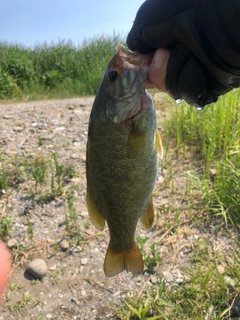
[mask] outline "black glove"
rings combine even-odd
[[[159,48],[169,48],[171,52],[167,68],[166,87],[171,96],[175,99],[184,99],[190,104],[197,106],[204,106],[209,103],[217,101],[219,95],[225,94],[233,88],[240,86],[240,0],[148,0],[143,3],[138,12],[132,28],[127,38],[128,47],[133,51],[137,51],[141,53],[149,53],[154,51]]]

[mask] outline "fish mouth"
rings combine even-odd
[[[153,56],[153,54],[141,54],[137,52],[133,52],[126,49],[124,46],[120,45],[119,44],[117,51],[118,56],[119,56],[125,59],[132,65],[137,66],[143,65],[147,65],[149,66],[152,60]]]
[[[140,54],[136,52],[130,52],[120,45],[115,55],[115,58],[111,61],[109,69],[116,70],[119,75],[116,82],[116,90],[113,94],[111,98],[107,101],[107,109],[106,107],[107,116],[116,124],[122,124],[132,118],[139,113],[142,109],[142,97],[146,95],[145,90],[148,87],[144,85],[148,82],[148,71],[152,58],[153,57]],[[118,96],[113,97],[116,91]]]

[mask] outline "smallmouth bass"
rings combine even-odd
[[[111,277],[125,270],[131,272],[135,275],[139,275],[143,269],[143,262],[140,250],[135,241],[135,231],[139,217],[145,229],[151,228],[154,218],[154,211],[152,199],[152,193],[155,183],[158,165],[157,152],[162,153],[161,139],[156,128],[156,115],[151,97],[145,90],[143,82],[148,79],[148,69],[151,59],[143,55],[126,51],[123,47],[119,46],[118,50],[108,64],[94,101],[89,121],[86,163],[87,191],[86,201],[90,219],[98,229],[103,230],[106,220],[109,228],[110,240],[104,263],[104,269],[105,275]]]

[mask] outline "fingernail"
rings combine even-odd
[[[155,53],[153,59],[153,67],[157,69],[160,69],[164,67],[167,61],[167,56],[165,52],[160,49],[158,49]]]

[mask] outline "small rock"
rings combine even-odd
[[[71,156],[71,159],[76,159],[80,156],[77,154],[71,154],[70,158]]]
[[[50,267],[49,268],[50,271],[55,271],[57,267],[56,263],[55,265],[54,265]]]
[[[225,268],[221,265],[219,265],[218,264],[217,269],[220,274],[223,274],[225,272]]]
[[[172,274],[168,271],[164,272],[163,273],[163,274],[167,282],[172,282],[174,279]]]
[[[52,319],[53,318],[52,314],[47,314],[46,317],[48,319]]]
[[[77,300],[73,297],[71,298],[71,302],[75,303],[76,304],[77,304]]]
[[[152,276],[150,280],[152,284],[156,284],[157,282],[157,277],[156,276]]]
[[[225,283],[229,286],[233,288],[235,287],[235,281],[228,276],[225,276],[224,279]]]
[[[40,278],[46,275],[48,271],[48,268],[45,261],[42,259],[35,259],[28,264],[27,268],[27,272],[28,272],[32,275],[37,278]]]
[[[12,119],[13,117],[13,115],[7,114],[2,117],[7,120],[9,119]]]
[[[11,239],[9,239],[7,243],[7,246],[10,248],[15,247],[17,243],[17,240],[13,238]]]
[[[81,265],[86,265],[88,261],[88,259],[86,258],[82,258],[80,261]]]
[[[19,132],[23,131],[24,129],[24,127],[22,126],[14,126],[13,129],[14,131]]]
[[[59,244],[60,248],[64,251],[68,250],[69,248],[69,242],[65,239],[63,239]]]
[[[81,293],[82,296],[86,296],[86,291],[82,290]]]
[[[75,142],[72,144],[76,147],[81,147],[81,144],[83,143],[79,142]]]
[[[52,140],[53,139],[53,135],[46,135],[48,134],[41,136],[40,139],[43,140]]]

